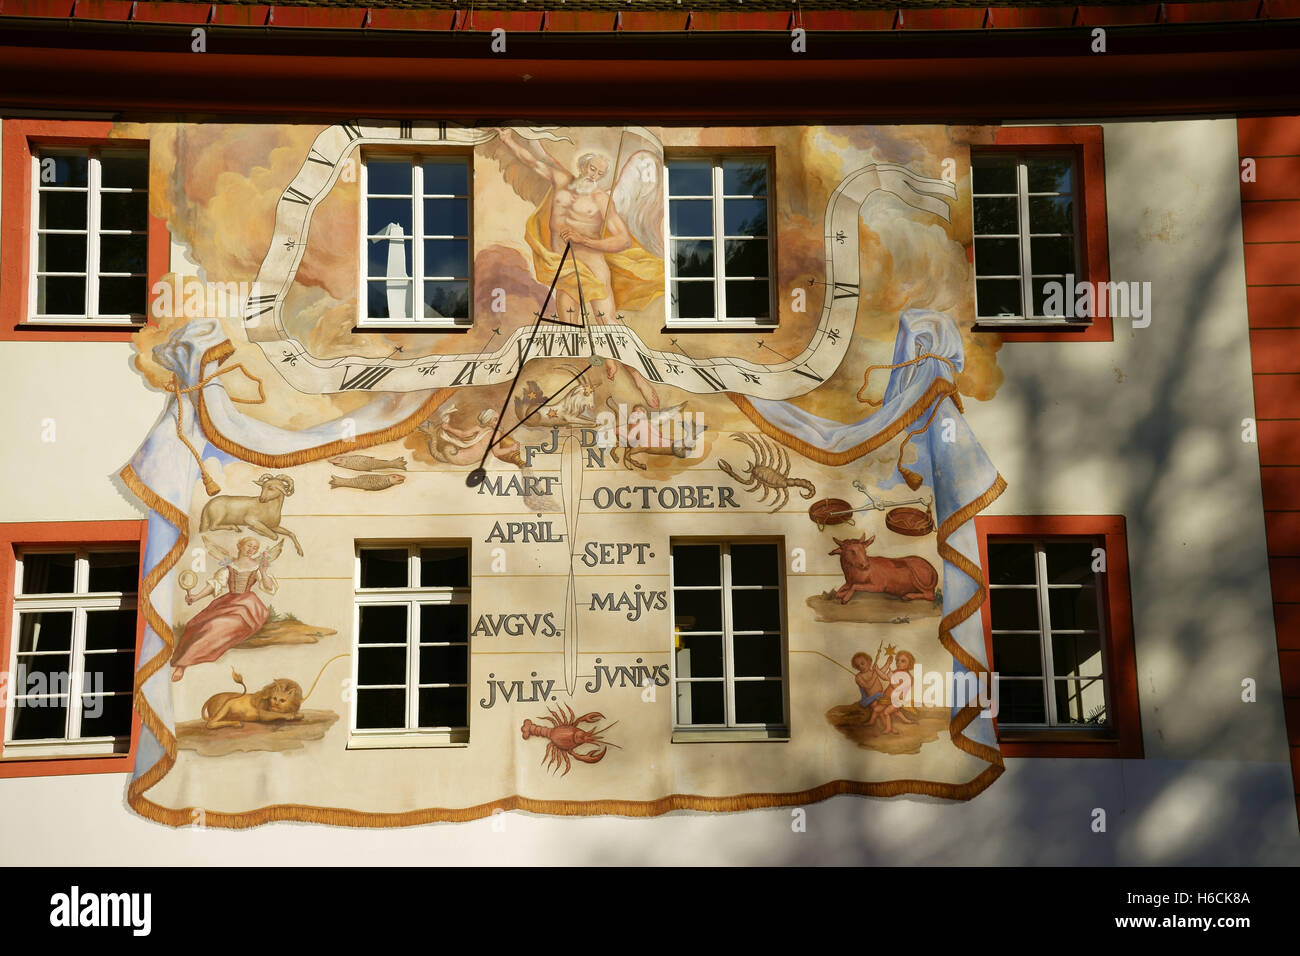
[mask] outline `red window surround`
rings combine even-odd
[[[52,545],[120,544],[138,546],[142,562],[145,551],[147,522],[140,520],[75,522],[0,523],[0,663],[0,668],[8,668],[13,636],[16,549],[33,545]],[[114,772],[129,773],[133,767],[141,727],[139,713],[133,713],[130,744],[126,753],[109,756],[57,758],[0,758],[0,778],[44,776]],[[144,629],[144,615],[138,612],[136,646],[137,660]],[[4,724],[6,695],[0,694],[0,727]],[[140,594],[138,606],[142,606],[144,595]]]
[[[8,119],[3,122],[2,165],[3,190],[0,194],[0,341],[128,341],[134,328],[96,328],[93,324],[56,326],[27,323],[31,248],[32,189],[31,160],[34,149],[44,146],[112,146],[148,148],[148,140],[108,138],[113,125],[110,121],[79,121]],[[166,223],[150,213],[148,228],[148,306],[151,311],[154,299],[153,287],[169,269],[170,241]]]
[[[988,537],[1046,538],[1053,535],[1102,538],[1106,556],[1103,595],[1107,676],[1115,735],[1107,738],[1084,737],[1072,732],[1034,731],[998,732],[999,746],[1004,757],[1072,757],[1139,758],[1143,756],[1124,516],[1048,516],[977,516],[975,520],[982,567],[988,568]],[[986,581],[984,602],[981,608],[987,656],[991,666],[993,657],[989,595]]]
[[[1101,126],[1062,126],[1040,127],[1000,127],[995,134],[995,147],[1004,147],[1018,151],[1070,151],[1075,154],[1083,201],[1079,211],[1080,265],[1081,274],[1075,276],[1076,281],[1104,283],[1109,281],[1103,138]],[[1114,341],[1112,319],[1108,314],[1098,314],[1090,324],[1072,329],[1012,331],[988,329],[989,333],[999,334],[1004,342]]]

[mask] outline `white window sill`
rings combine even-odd
[[[128,329],[139,329],[145,325],[145,319],[78,317],[61,316],[55,317],[31,316],[21,324],[40,327],[58,326],[97,327]]]
[[[775,321],[743,320],[669,320],[665,326],[665,331],[678,331],[682,330],[697,331],[776,331],[779,327],[779,323]]]
[[[676,727],[671,738],[673,743],[714,743],[747,742],[788,742],[790,738],[788,729],[783,727],[770,729],[756,728],[740,728],[736,729],[714,728],[699,730]]]
[[[449,748],[465,748],[469,747],[468,730],[452,732],[399,732],[379,734],[354,734],[349,737],[346,749],[352,750]]]
[[[356,332],[377,332],[398,330],[405,332],[466,332],[472,328],[472,320],[458,320],[453,322],[441,321],[406,321],[362,320],[351,331]]]
[[[50,760],[116,756],[125,756],[129,749],[129,738],[103,738],[83,741],[29,741],[9,742],[4,745],[2,760]]]
[[[977,331],[989,329],[1002,330],[1014,329],[1029,330],[1052,330],[1085,329],[1092,325],[1091,320],[1084,319],[1005,317],[978,317],[973,327]]]

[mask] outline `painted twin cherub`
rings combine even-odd
[[[871,717],[866,726],[880,725],[884,733],[894,735],[902,734],[893,724],[895,718],[906,725],[917,722],[903,710],[903,704],[911,699],[912,669],[915,665],[915,657],[911,652],[890,647],[886,648],[886,659],[882,666],[863,652],[859,652],[852,657],[851,663],[856,671],[855,680],[861,695],[858,706],[871,709]]]

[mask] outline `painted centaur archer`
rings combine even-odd
[[[875,540],[874,534],[869,540],[864,533],[859,539],[833,539],[838,547],[828,554],[840,556],[845,582],[834,594],[846,605],[856,591],[884,593],[905,600],[934,600],[938,574],[934,567],[922,557],[914,555],[898,558],[867,556],[867,549]]]

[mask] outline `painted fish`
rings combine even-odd
[[[344,455],[328,459],[331,463],[339,467],[355,471],[375,471],[389,469],[406,470],[406,458],[400,457],[389,460],[379,459],[363,455]]]
[[[402,475],[363,475],[359,476],[342,478],[335,476],[331,476],[330,485],[331,489],[343,487],[355,488],[368,491],[380,491],[404,482],[406,477]]]

